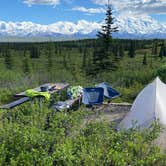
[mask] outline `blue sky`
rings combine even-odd
[[[94,4],[89,1],[85,2],[84,0],[76,1],[72,3],[67,2],[63,2],[60,4],[56,6],[48,5],[43,5],[37,4],[33,5],[30,7],[27,5],[22,2],[24,1],[18,0],[1,0],[0,5],[0,20],[6,21],[10,21],[14,22],[19,21],[31,21],[37,23],[44,24],[48,24],[53,23],[59,21],[70,21],[75,22],[79,20],[84,19],[88,21],[100,21],[104,18],[104,13],[101,13],[89,15],[85,13],[78,11],[73,11],[72,8],[78,6],[84,6],[88,8],[91,7],[96,7],[99,5],[92,5]]]
[[[152,14],[151,17],[154,18],[154,19],[159,21],[160,22],[166,23],[166,14],[158,14],[160,15],[156,14]]]
[[[101,22],[104,17],[104,13],[103,11],[105,7],[104,5],[107,0],[1,0],[0,5],[0,20],[6,22],[10,21],[15,22],[30,21],[35,23],[44,24],[49,24],[60,21],[65,21],[76,22],[80,20],[85,20],[90,21]],[[154,0],[113,0],[111,2],[116,14],[122,14],[130,11],[138,14],[143,13],[162,23],[166,23],[166,0],[159,0],[158,3]]]

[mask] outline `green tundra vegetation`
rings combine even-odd
[[[118,101],[132,102],[140,90],[157,76],[160,76],[162,81],[166,81],[166,69],[165,65],[166,59],[165,43],[164,40],[126,40],[114,39],[111,44],[112,52],[112,62],[107,70],[99,70],[98,64],[99,58],[96,59],[97,50],[101,47],[100,42],[96,39],[88,40],[84,40],[59,42],[31,43],[0,43],[0,103],[2,104],[11,101],[14,93],[37,86],[45,82],[67,82],[72,85],[93,86],[97,83],[105,81],[110,83],[114,87],[122,94]]]
[[[93,111],[82,106],[77,111],[61,112],[56,112],[48,108],[48,103],[43,103],[41,108],[37,103],[32,104],[28,102],[11,110],[0,110],[0,165],[70,165],[87,165],[91,166],[96,165],[106,165],[119,166],[136,165],[134,166],[147,165],[162,166],[166,165],[166,157],[165,153],[161,153],[160,149],[154,145],[153,141],[158,135],[161,129],[156,123],[149,129],[141,130],[136,130],[132,129],[127,132],[123,131],[119,132],[115,131],[115,123],[110,124],[109,122],[100,120],[86,121],[89,115],[97,114]],[[109,83],[121,93],[120,97],[114,100],[114,102],[132,102],[140,90],[157,76],[160,76],[161,80],[166,83],[166,44],[164,40],[140,40],[112,39],[111,46],[111,63],[105,71],[98,65],[101,42],[97,39],[55,42],[27,43],[0,43],[0,105],[13,101],[13,94],[20,92],[47,82],[68,82],[70,85],[93,86],[97,83],[105,81]]]

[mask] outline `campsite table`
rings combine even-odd
[[[30,98],[26,96],[26,91],[13,95],[16,97],[17,97],[21,98],[8,104],[4,105],[0,107],[2,109],[8,109],[13,108],[30,100]],[[67,83],[48,83],[41,85],[33,89],[34,90],[38,92],[41,92],[41,87],[50,86],[48,87],[52,87],[54,88],[50,91],[48,92],[51,94],[56,93],[68,87],[70,85]]]
[[[40,86],[33,89],[34,90],[38,92],[41,92],[41,89],[39,88],[47,86],[52,87],[54,87],[53,90],[49,91],[50,94],[52,94],[64,89],[70,85],[67,83],[46,83],[42,85],[40,85]],[[26,97],[26,91],[20,93],[13,95],[16,97]]]

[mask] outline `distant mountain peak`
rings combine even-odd
[[[67,21],[60,21],[52,24],[46,25],[37,24],[32,22],[8,22],[0,21],[0,36],[3,37],[13,36],[14,37],[33,37],[40,38],[44,37],[61,38],[82,38],[95,37],[97,32],[100,28],[102,24],[102,23],[93,22],[89,22],[85,20],[80,20],[76,23],[75,23]],[[115,22],[115,24],[118,26],[119,32],[114,34],[114,37],[123,38],[166,38],[166,24],[162,24],[153,19],[149,16],[145,15],[136,15],[134,16],[130,15],[124,14],[116,17]]]

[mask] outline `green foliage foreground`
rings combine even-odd
[[[106,121],[99,121],[95,120],[91,122],[86,121],[86,120],[90,114],[95,114],[91,111],[82,111],[60,112],[56,113],[44,107],[40,108],[36,105],[29,106],[29,104],[27,104],[17,109],[0,112],[0,161],[1,165],[24,165],[28,166],[35,165],[66,165],[83,165],[87,166],[108,165],[118,166],[135,165],[156,165],[160,165],[161,166],[166,164],[166,155],[162,154],[159,149],[153,145],[153,141],[157,136],[160,130],[160,127],[156,125],[152,126],[150,129],[142,131],[136,130],[131,130],[127,132],[124,131],[118,132],[114,130],[115,124],[110,124]]]

